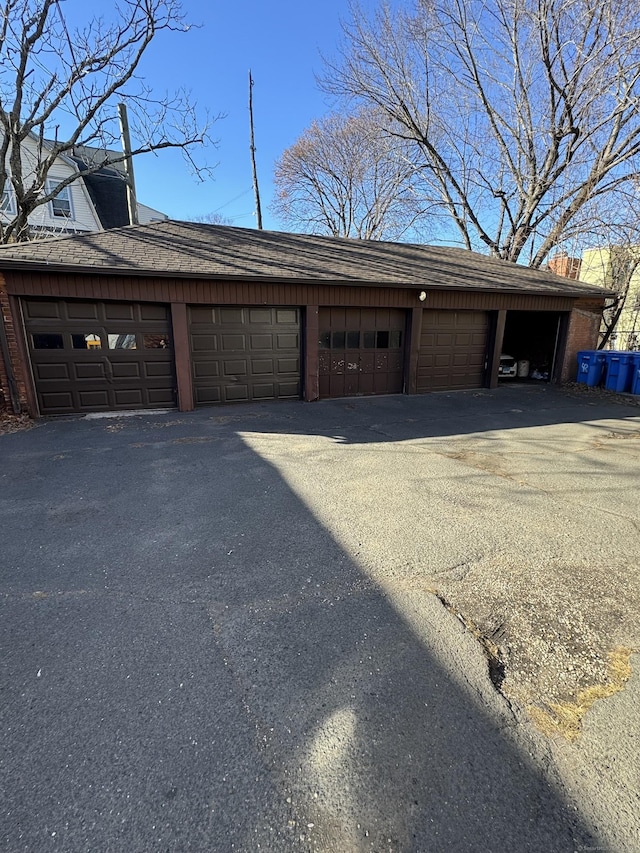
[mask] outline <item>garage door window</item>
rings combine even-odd
[[[135,334],[128,334],[125,333],[121,334],[108,334],[108,341],[109,349],[120,349],[133,350],[137,348]]]
[[[166,349],[170,348],[171,344],[168,336],[156,335],[143,335],[143,345],[145,349]]]
[[[98,350],[102,348],[101,339],[98,333],[88,333],[84,334],[78,333],[72,333],[71,337],[72,341],[72,348],[81,350],[85,349],[90,350]]]
[[[32,344],[34,349],[63,349],[64,347],[63,335],[58,333],[39,333],[32,335]]]
[[[362,347],[366,349],[398,349],[402,347],[402,332],[398,330],[380,330],[376,331],[351,331],[321,332],[319,338],[319,349],[348,350],[360,349],[362,340]]]

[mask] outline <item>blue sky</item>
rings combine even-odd
[[[250,67],[254,78],[254,116],[256,151],[264,227],[275,229],[281,227],[269,211],[274,163],[284,150],[296,140],[311,121],[332,109],[330,98],[318,90],[314,75],[322,70],[321,54],[334,54],[341,36],[340,19],[348,18],[348,0],[325,0],[321,3],[308,3],[301,0],[239,0],[221,3],[202,0],[185,0],[183,6],[189,20],[202,26],[187,33],[163,34],[151,47],[142,66],[142,74],[157,93],[183,86],[190,90],[202,109],[227,114],[213,128],[213,134],[219,141],[219,147],[202,153],[208,162],[219,163],[212,178],[199,185],[189,174],[180,154],[173,152],[138,157],[135,166],[139,200],[168,214],[173,219],[217,211],[242,227],[256,227],[249,147],[248,72]],[[375,0],[369,0],[361,5],[372,8]]]

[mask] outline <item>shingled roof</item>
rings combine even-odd
[[[537,270],[456,248],[314,236],[173,221],[169,220],[145,225],[121,227],[102,232],[64,237],[0,247],[0,269],[18,269],[214,279],[257,281],[331,282],[356,285],[522,292],[568,296],[607,296],[608,290],[563,278],[545,270]]]

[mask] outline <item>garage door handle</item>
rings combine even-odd
[[[108,382],[113,382],[113,370],[109,360],[107,357],[103,357],[104,364],[106,377]]]

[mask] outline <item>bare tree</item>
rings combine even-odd
[[[229,226],[233,225],[233,219],[225,216],[216,211],[203,214],[196,214],[188,217],[187,221],[213,225],[224,225]]]
[[[612,300],[603,313],[602,328],[598,349],[605,349],[611,340],[617,336],[618,325],[625,309],[630,291],[631,282],[640,265],[640,246],[609,246],[604,281],[605,285],[616,293],[616,297]]]
[[[332,115],[313,123],[293,145],[285,151],[276,165],[274,182],[277,193],[271,209],[287,226],[307,232],[365,239],[398,239],[415,224],[421,211],[421,204],[416,193],[417,175],[415,167],[409,159],[406,143],[390,135],[385,128],[389,121],[381,111],[361,110],[353,116]]]
[[[211,120],[199,121],[194,105],[185,91],[157,98],[137,74],[142,59],[152,40],[164,31],[186,32],[189,28],[178,0],[122,0],[114,5],[111,19],[96,15],[82,27],[70,30],[58,0],[3,0],[0,23],[0,196],[8,184],[15,200],[14,215],[2,219],[0,242],[29,239],[28,216],[80,176],[72,174],[53,187],[47,186],[47,176],[57,159],[82,147],[93,152],[90,172],[124,160],[124,155],[112,150],[119,145],[116,100],[130,105],[132,135],[136,141],[132,155],[172,148],[181,148],[194,170],[199,171],[191,155],[194,147],[207,141]]]
[[[618,193],[637,175],[640,146],[640,7],[621,0],[417,0],[414,11],[394,11],[384,5],[370,20],[358,6],[352,6],[351,23],[344,25],[345,40],[337,61],[328,62],[323,86],[330,92],[381,109],[421,156],[425,180],[445,222],[454,224],[464,245],[511,261],[524,260],[538,268],[561,241],[586,204]]]

